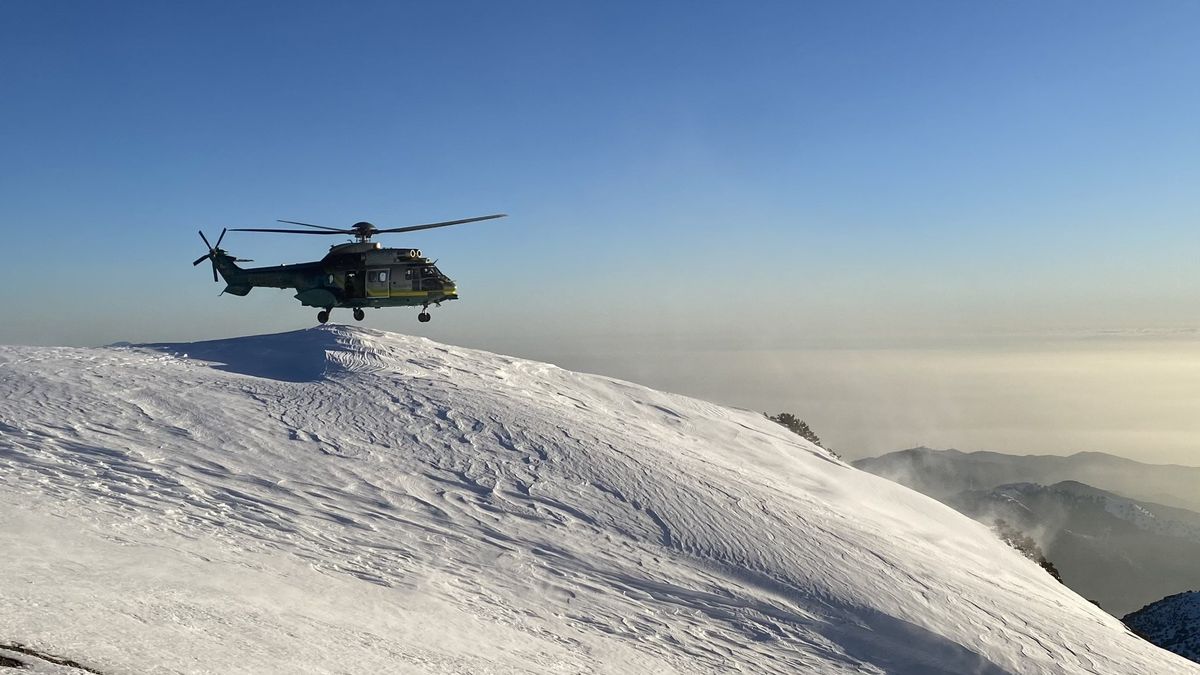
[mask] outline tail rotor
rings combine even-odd
[[[223,228],[215,246],[209,243],[203,232],[199,231],[200,236],[209,250],[206,254],[197,259],[193,262],[193,266],[198,266],[202,261],[209,260],[212,262],[212,270],[214,282],[219,281],[218,273],[216,264],[215,255],[225,253],[219,247],[220,244],[227,231],[227,228]]]

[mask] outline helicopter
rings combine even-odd
[[[421,305],[418,322],[430,322],[429,306],[458,298],[455,282],[443,273],[417,248],[385,248],[370,239],[376,234],[408,232],[500,218],[507,214],[495,214],[485,216],[396,228],[379,229],[369,222],[359,222],[348,228],[337,228],[285,220],[278,222],[307,227],[313,229],[223,228],[214,246],[200,230],[199,235],[209,250],[193,262],[193,267],[208,259],[212,263],[214,283],[218,281],[218,272],[227,284],[223,292],[243,297],[256,287],[294,289],[301,305],[321,308],[316,317],[322,325],[328,321],[333,307],[352,308],[355,321],[363,321],[366,308]],[[356,241],[332,245],[327,255],[319,261],[254,268],[241,268],[236,263],[253,261],[234,257],[219,247],[227,231],[264,232],[315,235],[351,235]]]

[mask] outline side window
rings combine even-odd
[[[415,270],[411,267],[405,269],[405,280],[412,280],[415,276]]]
[[[385,271],[380,271],[378,274],[378,282],[386,282],[388,278],[388,273]]]

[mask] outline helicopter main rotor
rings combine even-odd
[[[493,215],[396,228],[378,229],[373,224],[364,221],[356,223],[349,228],[335,228],[295,221],[279,220],[277,222],[299,225],[315,229],[307,230],[276,229],[266,228],[232,228],[232,231],[267,232],[318,235],[347,235],[354,236],[360,243],[369,241],[373,235],[384,233],[396,233],[422,230],[505,217],[507,214],[493,214]]]

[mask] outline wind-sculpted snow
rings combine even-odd
[[[598,376],[377,331],[327,326],[293,333],[201,343],[94,349],[0,347],[0,640],[63,656],[102,673],[305,672],[1175,673],[1200,672],[1186,661],[1149,645],[990,535],[986,528],[919,494],[852,468],[754,412],[735,410]]]

